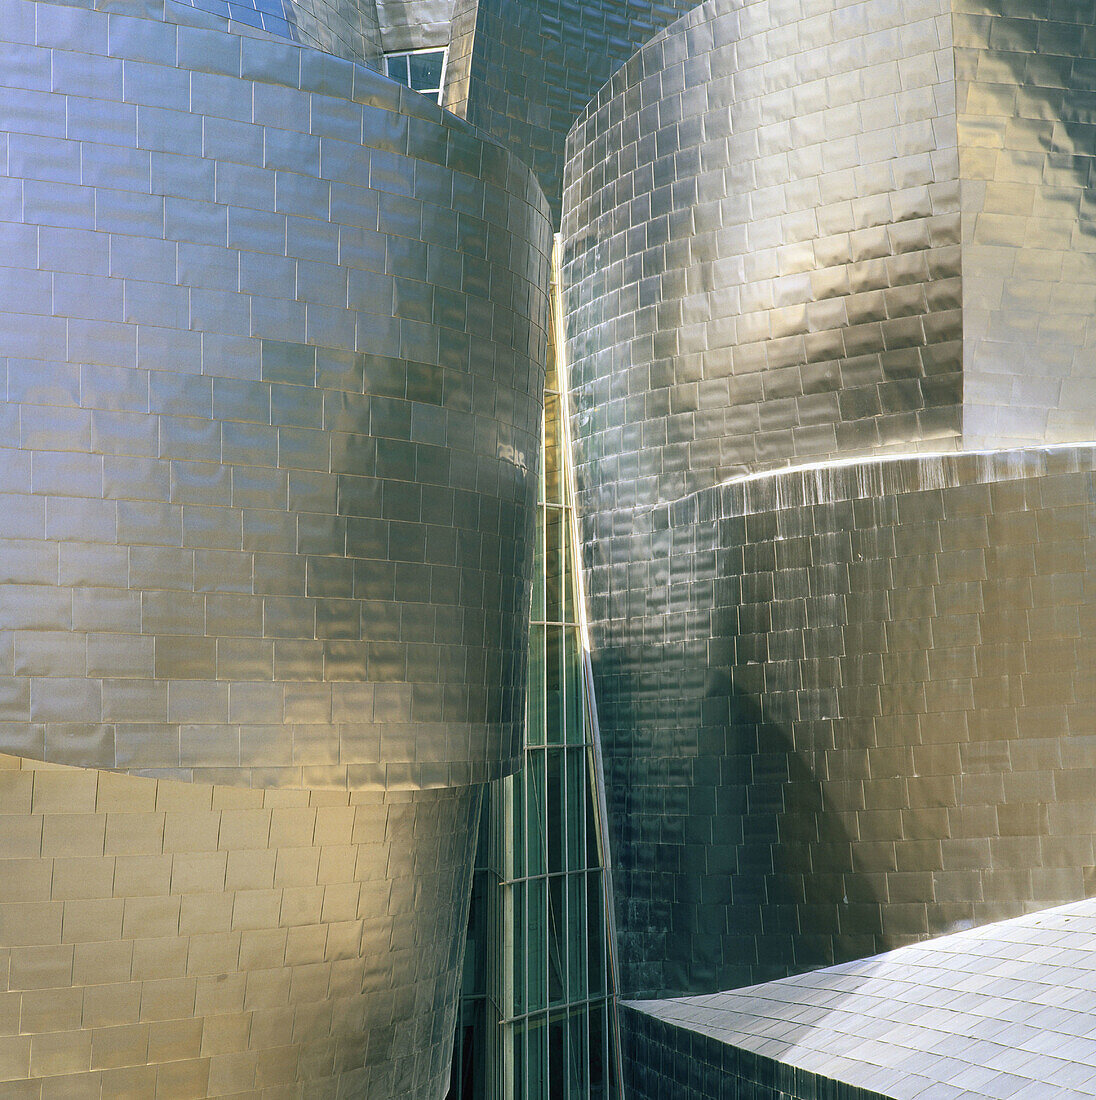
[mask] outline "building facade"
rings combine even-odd
[[[912,1031],[877,1063],[818,1059],[849,1033],[866,1039],[899,985],[923,990],[946,956],[959,975],[1045,936],[1025,915],[1092,894],[1096,877],[1095,603],[1096,274],[1091,195],[1094,13],[1083,4],[776,0],[512,0],[242,0],[133,4],[0,0],[6,66],[0,187],[0,379],[3,383],[0,570],[0,1080],[13,1096],[482,1097],[749,1096],[892,1095],[942,1082],[908,1067],[933,1039]],[[831,997],[879,971],[893,984],[838,1019]],[[1042,1076],[1091,1096],[1096,1085],[1065,1064]],[[839,965],[900,947],[892,962]],[[1077,1016],[1093,1007],[1073,975]]]
[[[10,1096],[440,1095],[448,1078],[481,786],[513,769],[521,753],[543,381],[550,225],[539,185],[515,158],[459,120],[376,73],[380,53],[364,7],[277,6],[282,22],[258,9],[208,11],[176,4],[114,8],[12,1],[0,17],[9,73],[4,100],[3,527],[0,659],[5,787],[0,941],[8,1016],[0,1075]]]
[[[670,1018],[648,1000],[751,986],[1090,895],[1092,724],[1093,394],[1087,150],[1072,129],[1092,101],[1085,78],[1091,11],[953,3],[780,5],[760,2],[701,4],[637,53],[595,97],[568,137],[563,230],[577,466],[598,705],[604,741],[623,995],[646,1000],[626,1013],[629,1078],[638,1095],[719,1095],[722,1087],[807,1097],[823,1086],[757,1047],[692,1063],[689,1015]],[[736,1032],[729,1015],[699,1038]]]
[[[1086,207],[1063,176],[1053,227],[1041,188],[1063,156],[1081,157],[1062,123],[1045,119],[1045,68],[1073,74],[1081,62],[1035,49],[1058,26],[1036,13],[1018,20],[931,1],[914,7],[878,3],[797,10],[765,3],[701,5],[636,54],[598,94],[570,135],[564,229],[578,465],[599,699],[615,831],[625,990],[647,997],[745,985],[1082,896],[1092,830],[1077,825],[1070,772],[1085,759],[1092,698],[1090,600],[1092,446],[1086,413],[1096,358],[1082,353],[1088,318],[1057,311],[1035,321],[1036,303],[1087,293]],[[1070,120],[1090,93],[1059,75],[1055,103]]]

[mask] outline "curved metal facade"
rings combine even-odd
[[[468,125],[360,64],[285,41],[287,30],[181,7],[105,12],[61,3],[0,0],[0,47],[12,58],[0,112],[5,133],[0,232],[0,750],[0,939],[13,1032],[0,1043],[0,1079],[19,1094],[407,1098],[440,1095],[449,1074],[481,783],[512,770],[521,749],[544,361],[549,234],[547,205],[531,173]]]
[[[666,501],[748,470],[845,454],[955,446],[962,429],[961,219],[948,0],[919,0],[911,5],[849,5],[835,18],[767,2],[703,4],[634,56],[593,100],[571,134],[566,180],[565,271],[581,468],[592,493],[591,512],[635,501]],[[811,28],[809,49],[794,46],[801,18]]]
[[[3,28],[13,47],[28,50],[24,84],[56,89],[13,96],[7,106],[9,188],[20,191],[22,220],[6,225],[5,306],[0,346],[5,365],[4,586],[0,591],[4,747],[38,759],[248,785],[395,789],[472,784],[506,772],[520,749],[543,364],[547,227],[543,197],[526,169],[459,121],[367,69],[287,45],[49,4],[36,7],[12,1]],[[128,32],[108,52],[111,19]],[[69,113],[67,135],[48,122]]]
[[[563,228],[578,479],[614,852],[623,993],[640,997],[706,991],[758,982],[1085,895],[1094,832],[1083,794],[1092,756],[1092,445],[1000,450],[1011,445],[1092,439],[1096,359],[1088,349],[1090,215],[1080,183],[1093,164],[1076,128],[1091,106],[1080,29],[1053,21],[1048,4],[1019,16],[956,2],[785,5],[710,1],[675,23],[617,72],[577,123],[569,138]]]
[[[54,766],[2,755],[0,762],[0,936],[5,964],[2,998],[7,1032],[0,1042],[0,1091],[9,1096],[52,1095],[158,1098],[251,1096],[274,1097],[358,1096],[419,1098],[442,1095],[451,1050],[479,790],[379,793],[244,790]]]
[[[696,0],[457,0],[452,7],[451,41],[443,99],[445,106],[485,130],[532,168],[548,198],[555,223],[559,222],[565,137],[573,121],[614,70],[645,40],[696,4]]]

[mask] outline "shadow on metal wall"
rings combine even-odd
[[[725,672],[705,670],[710,689],[701,700],[703,724],[670,728],[659,721],[660,709],[633,714],[632,736],[641,747],[631,752],[623,735],[606,760],[620,948],[623,997],[673,996],[743,987],[874,953],[882,948],[881,898],[876,895],[873,877],[855,873],[852,837],[843,815],[826,811],[817,760],[795,748],[792,730],[763,720],[757,700],[746,693],[724,693]],[[603,651],[594,658],[604,681],[614,656]],[[666,709],[687,715],[691,704],[684,692]],[[685,669],[679,683],[693,679]]]

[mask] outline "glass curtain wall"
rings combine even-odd
[[[531,619],[527,743],[523,770],[492,785],[485,799],[466,959],[465,993],[450,1100],[603,1100],[616,1096],[605,897],[599,838],[592,732],[582,667],[571,508],[565,478],[561,391],[554,350],[550,345],[546,388],[534,588]]]

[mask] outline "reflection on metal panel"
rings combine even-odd
[[[1085,38],[1039,3],[1019,15],[945,0],[849,5],[836,17],[827,2],[796,9],[759,0],[732,4],[709,0],[636,54],[595,97],[571,133],[566,183],[567,293],[579,432],[578,465],[591,496],[585,510],[598,513],[640,501],[670,500],[743,471],[837,456],[1091,439],[1096,432],[1096,346],[1090,333],[1096,284],[1091,248],[1089,93]]]
[[[624,991],[639,995],[708,991],[755,982],[1085,895],[1095,828],[1078,792],[1091,768],[1093,472],[1086,240],[1088,155],[1075,124],[1088,110],[1085,30],[1063,28],[1043,4],[1015,19],[985,8],[965,16],[941,2],[787,5],[708,2],[670,28],[617,73],[571,132],[564,221],[578,472],[601,728],[605,736]],[[1052,449],[992,450],[1014,442],[1079,442]]]
[[[595,92],[638,46],[695,4],[695,0],[457,0],[454,4],[450,53],[443,104],[496,138],[533,169],[549,201],[556,225],[559,221],[565,133]]]
[[[0,686],[5,748],[57,762],[259,786],[414,788],[478,783],[508,770],[520,751],[545,333],[548,228],[542,196],[526,168],[461,122],[369,70],[291,46],[140,19],[108,50],[105,14],[6,0],[3,34],[28,56],[21,80],[34,91],[5,100],[11,185],[22,190],[21,220],[6,226],[3,311],[5,573],[0,591]],[[68,137],[47,121],[67,116]]]
[[[437,1095],[448,1068],[460,976],[460,953],[480,792],[476,789],[394,793],[253,791],[48,765],[3,755],[0,759],[0,952],[4,962],[3,1007],[10,1024],[1,1045],[0,1092],[7,1096],[186,1097],[346,1095],[408,1100]]]
[[[359,62],[379,70],[381,66],[382,40],[376,0],[163,0],[169,19],[215,27],[227,18],[234,33],[247,33],[248,28],[291,40],[353,62]],[[187,5],[197,12],[208,13],[213,19],[206,20],[186,12]]]
[[[0,745],[0,946],[11,1032],[0,1043],[4,1096],[263,1097],[365,1096],[401,1100],[439,1095],[449,1072],[481,782],[510,771],[520,756],[543,378],[549,226],[545,201],[527,168],[433,104],[363,66],[243,27],[237,17],[169,6],[169,17],[0,0],[0,39],[19,63],[0,102],[5,133],[0,232]]]

